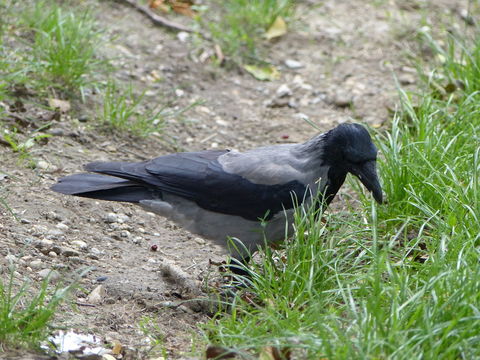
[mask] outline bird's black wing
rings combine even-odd
[[[159,157],[148,162],[136,163],[93,163],[86,166],[89,171],[120,177],[171,194],[193,201],[206,210],[232,215],[240,216],[248,220],[268,219],[283,209],[288,209],[294,207],[294,195],[301,201],[307,188],[298,181],[291,181],[286,183],[270,185],[256,184],[238,175],[225,172],[217,159],[227,151],[205,151],[189,153],[178,153]]]

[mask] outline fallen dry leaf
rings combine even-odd
[[[68,112],[71,108],[70,102],[66,100],[57,99],[53,98],[49,98],[48,101],[49,106],[54,109],[58,109],[60,112],[64,113]]]
[[[287,27],[286,23],[282,17],[278,16],[267,31],[266,30],[265,36],[268,40],[285,35],[287,32]]]
[[[275,80],[280,78],[280,73],[276,67],[272,66],[266,66],[262,67],[254,65],[245,65],[244,67],[247,72],[248,72],[257,79],[259,80],[266,81],[270,81]]]
[[[163,12],[167,12],[169,11],[169,7],[165,4],[165,0],[149,0],[148,6],[153,9],[159,10]]]
[[[117,355],[119,355],[120,354],[122,350],[122,346],[120,342],[116,341],[115,340],[114,345],[112,349],[112,354]]]
[[[170,0],[169,2],[172,8],[175,12],[185,16],[192,17],[193,17],[197,14],[192,10],[191,6],[192,4],[191,2],[187,2],[176,0]]]

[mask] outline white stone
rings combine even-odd
[[[182,42],[186,42],[188,39],[190,35],[189,33],[184,31],[180,31],[177,35],[177,38]]]
[[[78,248],[82,249],[86,249],[88,246],[89,245],[85,242],[81,240],[75,240],[71,242],[72,245]]]
[[[69,226],[63,223],[60,223],[56,225],[56,229],[57,228],[61,230],[68,230],[69,228]]]
[[[44,263],[40,260],[38,259],[33,261],[29,264],[31,268],[36,270],[42,268],[43,264]]]
[[[303,67],[303,64],[296,60],[291,59],[287,59],[286,61],[285,59],[285,64],[288,68],[293,69],[298,69]]]
[[[291,89],[289,88],[287,84],[283,84],[277,89],[276,93],[277,97],[281,98],[282,97],[290,96],[292,93]]]
[[[105,219],[105,222],[110,223],[116,223],[118,220],[118,215],[114,213],[108,213]]]

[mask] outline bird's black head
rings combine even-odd
[[[347,173],[349,172],[356,176],[372,194],[377,202],[382,203],[382,190],[377,176],[376,167],[377,149],[373,143],[369,134],[364,126],[357,124],[342,124],[326,133],[324,151],[326,163],[330,166],[329,175],[330,182],[341,181],[336,190],[340,187],[344,180]]]

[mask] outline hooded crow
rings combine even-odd
[[[283,241],[292,229],[294,207],[299,203],[308,204],[315,200],[315,194],[320,194],[322,203],[328,206],[345,180],[347,173],[355,175],[373,195],[377,202],[382,203],[382,191],[376,171],[377,150],[365,128],[358,124],[342,124],[327,132],[316,136],[304,143],[266,146],[243,152],[231,150],[213,150],[177,153],[158,157],[149,161],[139,162],[93,162],[85,166],[86,173],[75,174],[60,179],[51,189],[59,193],[96,199],[135,203],[152,212],[168,218],[189,231],[220,244],[229,250],[232,257],[243,263],[248,261],[252,253],[267,242],[271,244]],[[241,242],[238,246],[230,246],[229,237]],[[240,268],[236,273],[244,273]]]

